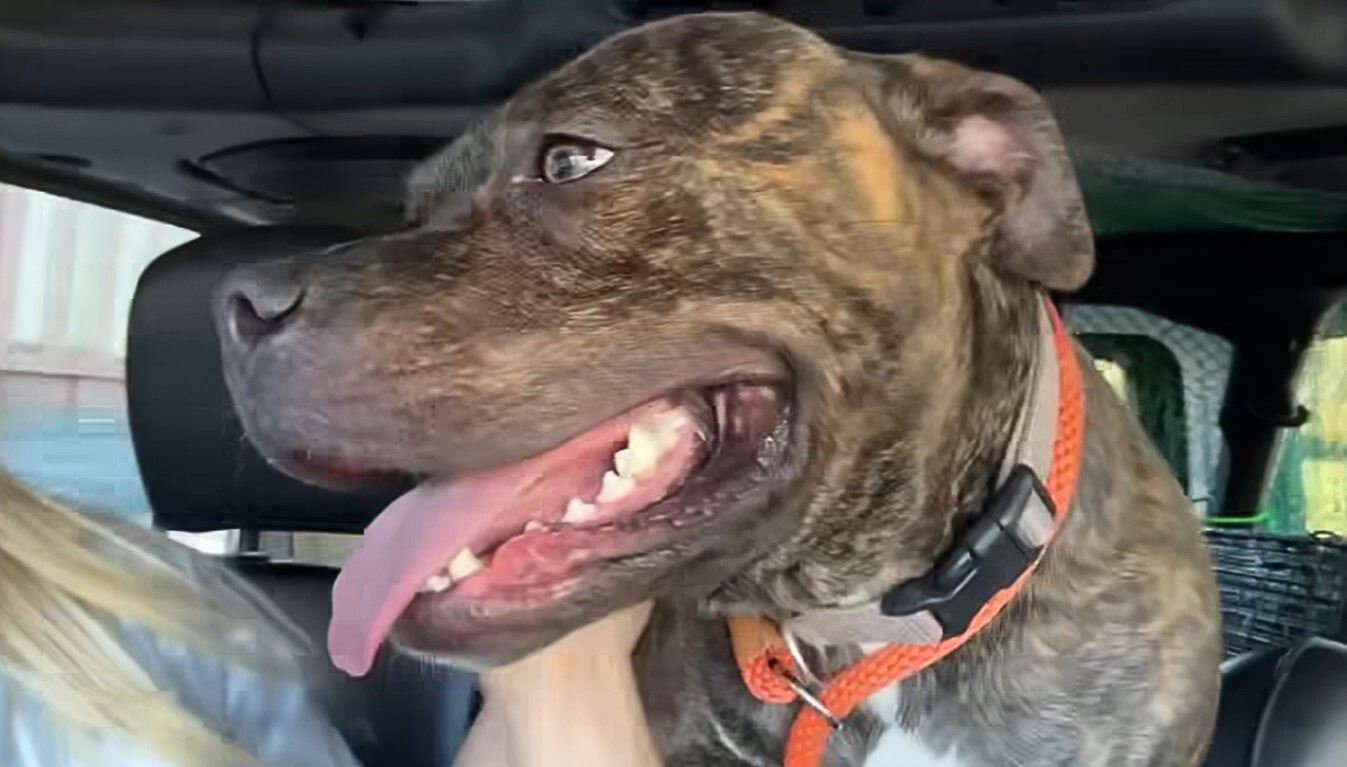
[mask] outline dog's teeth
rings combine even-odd
[[[613,502],[625,496],[635,488],[636,482],[633,478],[626,476],[620,476],[610,471],[604,474],[602,480],[602,486],[596,500],[601,503]]]
[[[659,430],[667,439],[672,440],[680,429],[691,425],[695,425],[687,412],[681,409],[676,409],[662,414],[653,420]]]
[[[663,453],[668,448],[669,436],[661,430],[651,425],[637,424],[630,429],[628,437],[628,449],[627,471],[621,472],[626,476],[639,476],[657,465]]]
[[[596,511],[596,507],[592,504],[583,501],[578,498],[572,498],[568,503],[562,521],[563,523],[572,524],[577,524],[585,521],[594,515]]]
[[[658,444],[658,434],[651,426],[644,423],[633,424],[628,433],[628,451],[631,461],[637,460],[640,456],[657,450]]]
[[[439,593],[445,591],[453,584],[454,580],[448,575],[441,572],[426,579],[420,590],[421,593]]]
[[[458,552],[448,565],[448,573],[455,582],[463,580],[483,569],[483,564],[469,549],[465,548]]]
[[[617,474],[625,477],[632,475],[632,451],[628,448],[623,448],[615,453],[613,457],[614,468]]]
[[[545,529],[545,525],[537,520],[531,520],[524,526],[524,532],[533,532],[540,531]]]

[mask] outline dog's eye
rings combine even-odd
[[[539,159],[539,176],[547,183],[560,184],[578,180],[605,166],[615,156],[613,151],[599,145],[567,138],[555,141],[544,146]]]

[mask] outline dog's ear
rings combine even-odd
[[[877,103],[882,118],[917,152],[950,168],[991,197],[999,209],[991,255],[999,270],[1058,291],[1072,291],[1084,285],[1094,267],[1093,238],[1071,162],[1055,120],[1041,97],[1030,87],[1014,79],[919,55],[863,56],[879,72]]]

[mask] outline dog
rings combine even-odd
[[[336,584],[329,650],[340,667],[361,675],[387,639],[408,652],[475,669],[512,661],[620,607],[655,597],[658,605],[634,659],[648,715],[668,765],[777,765],[803,703],[765,703],[747,689],[725,616],[763,617],[777,623],[867,605],[935,570],[989,506],[1027,403],[1036,397],[1046,293],[1077,290],[1093,272],[1093,239],[1060,133],[1040,96],[1016,80],[921,55],[872,55],[843,50],[792,24],[757,14],[705,14],[668,19],[618,35],[533,84],[411,173],[405,229],[232,272],[215,301],[227,381],[250,439],[275,465],[308,482],[343,488],[394,474],[420,482],[376,519]],[[1217,592],[1195,514],[1157,451],[1078,348],[1055,361],[1077,371],[1083,414],[1069,508],[1056,509],[1055,530],[1002,609],[938,660],[873,693],[826,742],[826,765],[1186,767],[1202,762],[1218,701],[1220,643]],[[884,636],[825,645],[799,636],[789,646],[823,683],[872,652]]]

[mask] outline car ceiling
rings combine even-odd
[[[532,79],[613,33],[656,17],[693,10],[764,10],[804,23],[844,46],[874,51],[927,50],[1019,76],[1045,92],[1071,142],[1080,148],[1214,166],[1249,175],[1347,190],[1347,65],[1324,42],[1338,17],[1314,0],[763,0],[755,2],[668,2],[661,0],[463,0],[429,3],[247,2],[240,0],[49,0],[0,6],[0,178],[195,226],[288,222],[381,226],[397,218],[400,178],[408,166]],[[1320,131],[1315,153],[1281,152],[1305,128]]]

